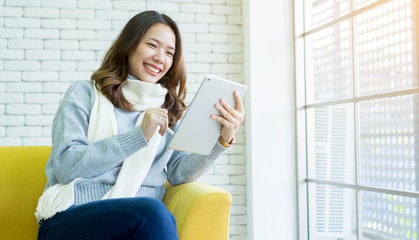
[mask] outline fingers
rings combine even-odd
[[[243,103],[241,98],[237,91],[234,91],[234,94],[236,102],[236,107],[234,108],[226,102],[225,101],[224,99],[220,99],[220,103],[228,114],[225,114],[225,112],[216,107],[222,115],[223,116],[229,120],[231,121],[234,120],[227,115],[229,115],[234,118],[238,120],[241,124],[244,120],[244,117],[245,113]]]
[[[234,117],[235,117],[235,116],[237,113],[236,109],[229,105],[224,99],[220,99],[219,103],[220,101],[220,103],[226,111],[229,114]]]
[[[144,136],[148,142],[152,138],[156,132],[156,131],[159,126],[159,131],[158,129],[159,134],[163,136],[167,129],[169,124],[168,115],[168,113],[166,109],[158,108],[150,108],[145,111],[143,120],[142,121],[141,125],[143,132]]]
[[[236,110],[242,113],[243,113],[244,116],[245,114],[245,112],[243,103],[242,99],[237,91],[234,91],[234,95],[236,103]]]
[[[240,115],[242,114],[234,109],[233,108],[234,114],[235,112],[234,116],[227,110],[223,107],[217,104],[215,104],[215,108],[220,112],[220,116],[212,115],[210,117],[218,122],[223,125],[223,127],[227,128],[231,128],[231,131],[233,131],[233,135],[235,133],[243,121],[243,117]]]
[[[167,111],[166,109],[156,108],[151,108],[150,111],[151,111],[153,115],[152,117],[157,128],[158,125],[160,127],[159,132],[159,134],[163,136],[168,126],[168,116]]]
[[[240,126],[244,121],[245,112],[243,103],[242,99],[236,90],[233,94],[235,99],[236,104],[234,108],[223,99],[220,99],[220,104],[215,104],[214,106],[220,114],[220,116],[213,115],[209,116],[214,120],[218,122],[222,125],[220,136],[225,140],[231,140],[234,136]]]
[[[166,131],[168,127],[168,118],[167,114],[164,116],[160,116],[158,120],[158,124],[160,127],[159,134],[163,136]]]
[[[227,120],[223,117],[215,115],[211,115],[210,117],[220,123],[221,125],[230,127],[232,124],[231,122]]]
[[[215,104],[214,107],[220,112],[221,116],[225,118],[226,119],[231,122],[235,121],[235,117],[237,114],[236,110],[226,105],[225,101],[221,99],[220,102],[222,105],[221,107],[219,104]],[[233,115],[234,113],[234,116]]]

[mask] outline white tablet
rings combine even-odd
[[[222,98],[229,104],[235,108],[235,99],[233,94],[234,90],[237,90],[240,96],[243,96],[247,88],[247,86],[234,82],[217,77],[208,75],[204,79],[191,103],[188,107],[169,145],[170,149],[208,155],[211,151],[220,135],[221,125],[216,121],[210,118],[210,114],[221,115],[214,106]]]

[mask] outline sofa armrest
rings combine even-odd
[[[226,191],[220,188],[203,183],[195,182],[175,186],[165,183],[166,194],[163,200],[168,209],[175,217],[177,224],[177,229],[180,240],[194,240],[198,239],[203,240],[227,240],[228,238],[231,199],[231,195]]]

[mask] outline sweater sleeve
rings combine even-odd
[[[168,180],[171,185],[177,185],[185,183],[194,181],[208,171],[211,166],[215,163],[218,158],[226,149],[217,141],[209,155],[205,155],[193,154],[185,152],[178,151],[174,151],[167,165]]]
[[[94,100],[93,86],[91,82],[85,81],[73,83],[67,91],[58,109],[52,125],[52,144],[53,146],[50,158],[52,162],[54,175],[59,182],[63,184],[67,184],[76,178],[88,178],[96,176],[109,170],[122,163],[122,161],[135,152],[148,145],[139,126],[123,134],[115,135],[93,143],[89,143],[87,139],[87,135],[90,113]]]

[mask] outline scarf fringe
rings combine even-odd
[[[74,187],[75,182],[80,178],[77,178],[70,183],[65,185],[61,184],[56,184],[48,188],[42,195],[39,199],[35,214],[38,223],[43,220],[49,219],[57,213],[67,210],[74,202]]]

